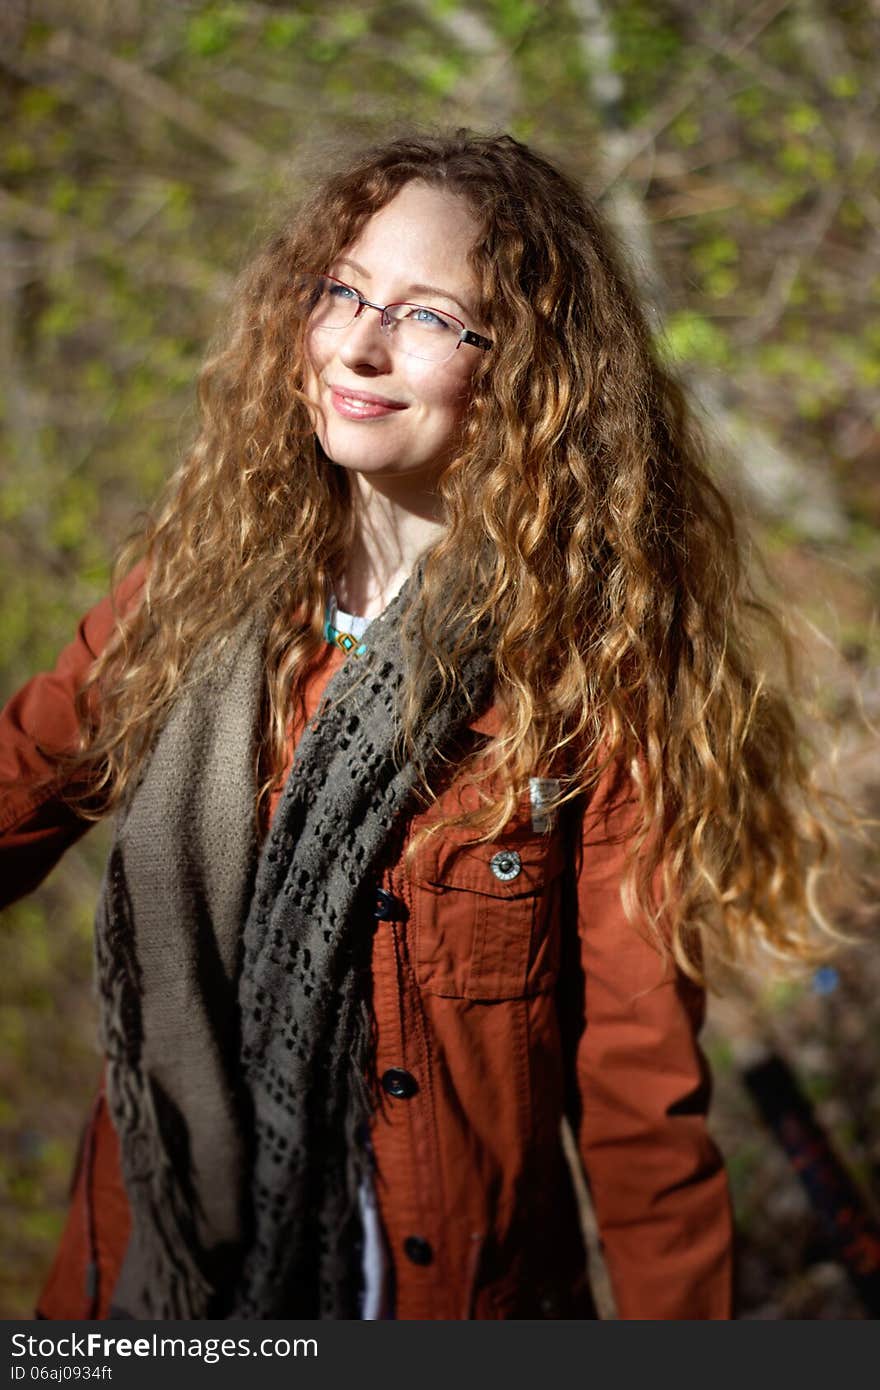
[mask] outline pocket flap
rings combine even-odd
[[[421,987],[434,994],[480,1001],[521,998],[553,987],[558,967],[558,882],[564,866],[564,849],[559,834],[506,833],[503,840],[474,845],[451,843],[447,835],[424,845],[417,859],[413,898],[415,908],[416,966]]]
[[[449,888],[509,899],[541,893],[546,883],[554,879],[564,868],[564,851],[560,836],[552,831],[542,835],[529,832],[506,832],[503,840],[468,845],[454,842],[446,835],[429,840],[422,846],[415,865],[415,877],[420,884],[440,890]]]

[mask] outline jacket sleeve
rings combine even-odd
[[[12,696],[0,714],[0,909],[35,889],[70,846],[88,830],[93,822],[80,818],[63,800],[59,783],[45,780],[51,772],[51,762],[40,749],[62,751],[73,746],[77,728],[75,697],[112,632],[115,620],[112,598],[108,595],[87,613],[78,626],[76,636],[62,651],[52,671],[37,674]],[[124,579],[117,590],[117,603],[124,612],[137,600],[143,585],[144,563],[139,563]]]
[[[636,822],[637,803],[632,796],[611,794],[612,773],[604,776],[583,819],[577,889],[578,930],[584,995],[583,1022],[574,1059],[578,1145],[593,1199],[600,1238],[621,1319],[724,1319],[732,1317],[733,1224],[724,1162],[706,1127],[711,1078],[697,1039],[704,1012],[704,992],[680,973],[625,917],[619,893],[625,842]]]

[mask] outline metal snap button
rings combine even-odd
[[[514,850],[503,850],[495,854],[490,861],[490,867],[493,873],[499,880],[506,881],[512,880],[520,873],[522,866],[519,854]]]
[[[424,1266],[429,1265],[433,1260],[434,1256],[432,1247],[427,1240],[419,1236],[411,1235],[406,1238],[403,1245],[404,1251],[409,1260],[417,1265]]]
[[[419,1089],[416,1079],[407,1070],[400,1068],[390,1068],[382,1076],[381,1083],[385,1091],[390,1095],[396,1098],[408,1099],[415,1095]]]
[[[375,904],[373,915],[377,920],[398,922],[405,919],[406,913],[405,905],[391,893],[378,886],[375,890]]]

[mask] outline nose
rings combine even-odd
[[[381,312],[366,305],[357,317],[344,329],[339,330],[338,356],[343,363],[352,370],[366,370],[374,372],[389,371],[391,364],[390,341],[381,326]]]

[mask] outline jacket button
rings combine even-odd
[[[429,1242],[423,1238],[416,1236],[408,1236],[404,1242],[404,1252],[413,1263],[424,1267],[433,1261],[433,1251]]]
[[[520,873],[522,866],[520,855],[514,850],[504,850],[495,854],[490,861],[490,866],[493,873],[499,880],[506,881],[512,880]]]
[[[409,1072],[401,1068],[390,1068],[382,1076],[381,1083],[386,1093],[396,1098],[409,1099],[418,1092],[419,1088],[417,1081]]]
[[[377,919],[387,921],[404,921],[406,916],[406,908],[404,903],[394,895],[381,887],[376,887],[375,892],[375,903],[373,915]]]

